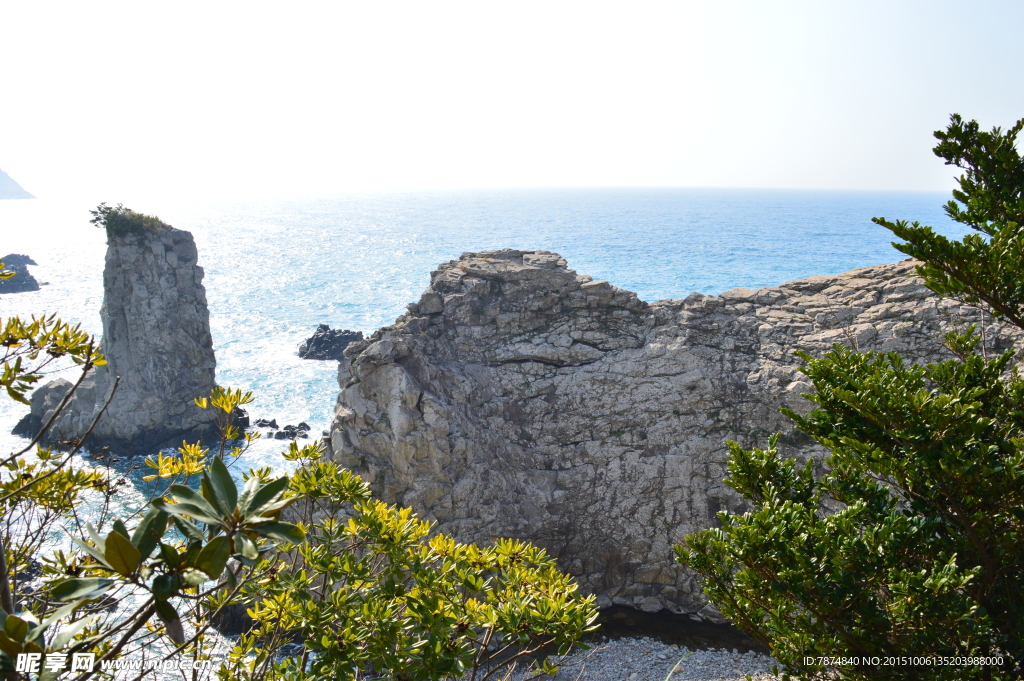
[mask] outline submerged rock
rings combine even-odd
[[[7,279],[0,279],[0,294],[33,291],[39,290],[40,286],[37,280],[32,276],[27,267],[29,265],[37,266],[36,262],[26,255],[18,254],[9,254],[0,258],[4,265],[3,270],[16,272],[14,277]]]
[[[341,361],[343,357],[343,351],[350,343],[363,340],[363,332],[346,330],[332,330],[327,324],[320,324],[312,336],[300,345],[298,351],[298,356],[305,359]]]
[[[895,350],[917,363],[951,356],[940,343],[943,330],[977,319],[978,312],[935,297],[915,276],[911,261],[804,279],[758,290],[734,289],[713,297],[695,293],[684,299],[645,303],[635,294],[572,272],[558,254],[541,251],[502,250],[467,254],[438,268],[421,298],[395,324],[349,346],[339,367],[340,392],[329,439],[329,457],[361,474],[384,501],[409,506],[461,540],[489,542],[496,537],[524,538],[548,549],[587,592],[601,595],[603,603],[693,613],[717,621],[692,575],[675,563],[672,547],[688,533],[715,525],[717,511],[744,512],[744,501],[725,484],[728,439],[747,447],[765,446],[769,433],[783,431],[784,453],[803,459],[824,454],[821,448],[795,431],[778,409],[783,404],[805,412],[812,405],[801,395],[812,391],[794,350],[820,355],[839,342],[865,350]],[[990,347],[1010,347],[1021,335],[1003,324],[988,325]]]
[[[266,434],[267,439],[277,439],[281,440],[288,439],[293,440],[299,438],[308,438],[308,434],[310,427],[307,423],[301,422],[297,425],[288,424],[279,429],[277,423],[276,419],[268,420],[262,418],[255,421],[253,425],[259,428],[269,428]]]
[[[215,410],[202,410],[193,403],[194,398],[208,395],[214,386],[215,363],[202,270],[197,264],[198,255],[191,233],[162,224],[156,230],[109,234],[104,273],[104,300],[101,312],[103,327],[102,348],[108,364],[91,370],[46,438],[57,443],[81,438],[108,397],[115,376],[122,377],[112,400],[87,442],[92,449],[107,446],[117,453],[145,453],[161,447],[181,445],[181,441],[215,437]],[[32,411],[13,432],[33,438],[72,384],[60,378],[37,389],[32,397]]]

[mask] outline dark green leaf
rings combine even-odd
[[[296,525],[290,523],[280,522],[270,522],[253,526],[252,530],[264,536],[281,541],[293,544],[297,544],[301,542],[305,536],[302,530]]]
[[[29,623],[15,615],[9,615],[5,622],[4,631],[12,641],[22,642],[26,641],[30,628]]]
[[[263,506],[275,501],[278,497],[286,491],[290,480],[286,475],[266,484],[253,494],[248,505],[243,511],[244,515],[249,516],[258,516]]]
[[[204,472],[203,476],[200,480],[200,492],[203,499],[207,501],[210,506],[215,510],[218,516],[225,517],[229,515],[229,510],[225,508],[213,489],[208,475]]]
[[[236,485],[223,461],[220,457],[214,457],[204,474],[207,478],[212,492],[219,503],[220,507],[228,514],[232,513],[236,507],[238,494]]]
[[[171,485],[170,492],[177,502],[176,506],[180,507],[183,503],[188,504],[190,508],[195,509],[195,512],[190,512],[187,514],[204,522],[218,522],[221,515],[224,515],[219,512],[200,494],[188,487],[183,485]],[[214,520],[208,520],[204,518],[211,518]]]
[[[234,542],[235,552],[250,560],[255,560],[258,556],[258,551],[256,545],[251,538],[240,533],[235,535]]]
[[[130,536],[124,523],[121,519],[115,519],[112,524],[112,530],[117,532],[121,534],[126,540]]]
[[[167,600],[176,594],[181,585],[181,581],[179,576],[175,574],[162,574],[154,577],[151,588],[153,595],[159,600]]]
[[[111,588],[114,584],[114,580],[102,578],[74,578],[65,580],[53,587],[52,594],[55,599],[62,601],[67,601],[77,599],[86,599],[98,597]]]
[[[158,600],[155,604],[156,613],[164,624],[168,637],[176,645],[181,645],[186,641],[180,617],[174,607],[166,601]]]
[[[157,544],[166,531],[169,514],[155,506],[151,506],[136,528],[132,536],[132,543],[138,550],[143,559],[149,558]]]
[[[196,541],[201,541],[205,539],[204,533],[193,523],[176,515],[172,515],[171,520],[178,529],[184,535],[187,540]]]
[[[180,556],[175,548],[166,544],[160,543],[159,545],[160,555],[165,564],[172,569],[177,569],[180,565]]]
[[[199,553],[195,561],[195,567],[204,572],[212,579],[217,579],[222,573],[231,554],[231,543],[227,536],[221,535],[211,540]]]

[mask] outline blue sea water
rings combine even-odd
[[[870,223],[871,216],[916,219],[956,238],[965,231],[942,214],[945,194],[701,189],[572,189],[357,195],[318,199],[202,204],[176,200],[131,206],[194,234],[203,268],[220,384],[254,391],[251,416],[276,418],[280,424],[308,421],[316,435],[329,424],[337,392],[336,363],[300,360],[295,349],[321,323],[368,333],[391,322],[428,286],[431,269],[465,252],[506,247],[558,251],[574,270],[637,292],[645,301],[684,297],[693,291],[716,293],[738,286],[756,288],[798,278],[900,260],[887,231]],[[90,206],[77,201],[32,200],[0,201],[0,254],[25,253],[39,264],[30,271],[44,284],[40,291],[0,296],[0,318],[53,311],[99,335],[105,241],[103,232],[88,224]],[[155,490],[141,479],[148,470],[130,470],[137,462],[99,462],[80,456],[75,466],[107,470],[113,478],[124,476],[129,482],[113,499],[105,519],[132,515]],[[262,440],[232,470],[269,465],[282,474],[291,467],[280,455],[282,441]],[[9,431],[28,408],[0,397],[0,452],[7,454],[27,442]],[[96,492],[81,507],[83,520],[103,521],[101,500]],[[55,531],[48,548],[69,547],[68,535]],[[217,637],[217,658],[231,643]]]
[[[736,286],[756,288],[798,278],[899,260],[890,233],[870,222],[871,216],[918,220],[954,238],[965,232],[941,211],[948,194],[928,193],[651,188],[647,189],[553,189],[348,195],[331,198],[200,204],[177,200],[130,206],[194,234],[203,266],[220,383],[255,391],[252,417],[276,418],[280,424],[307,421],[316,435],[328,426],[337,391],[335,363],[298,360],[295,348],[321,323],[368,332],[391,322],[428,286],[430,270],[466,251],[504,248],[543,249],[562,253],[574,270],[634,291],[644,300],[685,297],[691,292],[717,293]],[[0,253],[27,253],[39,263],[33,275],[49,283],[36,292],[0,296],[0,316],[52,311],[98,335],[104,248],[104,233],[88,224],[88,206],[57,200],[0,201]],[[5,399],[0,400],[0,451],[10,451],[21,441],[7,434],[27,408]],[[280,441],[259,443],[247,457],[249,465],[283,466]]]

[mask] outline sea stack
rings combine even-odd
[[[104,300],[101,312],[103,331],[101,347],[108,363],[91,371],[47,437],[50,442],[80,439],[107,398],[115,375],[121,379],[111,402],[86,443],[91,449],[108,445],[112,451],[128,454],[141,454],[214,435],[212,411],[199,409],[192,400],[209,394],[215,384],[215,363],[202,268],[197,265],[197,250],[191,234],[148,217],[144,227],[115,230],[107,228],[108,244],[104,272]],[[15,429],[15,434],[34,436],[72,384],[63,378],[39,388],[32,396],[32,411]]]
[[[718,511],[744,512],[744,500],[723,483],[729,458],[726,440],[764,448],[770,433],[782,431],[782,453],[803,460],[825,453],[778,411],[783,404],[803,413],[813,405],[802,395],[813,392],[794,350],[820,356],[838,342],[862,350],[898,350],[909,363],[952,357],[942,345],[943,331],[978,321],[978,310],[938,298],[921,284],[912,260],[800,280],[758,290],[739,288],[714,296],[695,293],[683,299],[645,303],[633,293],[573,272],[559,255],[541,251],[504,250],[466,254],[432,272],[430,286],[396,323],[348,346],[339,368],[340,393],[329,439],[331,458],[363,475],[383,501],[409,506],[461,541],[489,541],[499,536],[530,540],[548,549],[587,592],[598,594],[598,605],[622,604],[650,611],[667,609],[721,622],[692,575],[674,561],[673,547],[688,533],[714,526]],[[1021,334],[1007,325],[988,323],[985,332],[990,352],[1012,347]]]

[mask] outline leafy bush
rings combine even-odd
[[[94,671],[74,671],[74,681],[85,681],[120,656],[145,654],[151,659],[209,661],[215,641],[208,631],[228,609],[248,602],[256,622],[217,672],[224,679],[354,679],[385,672],[397,679],[443,679],[486,668],[487,675],[530,654],[543,659],[540,648],[552,644],[566,652],[597,618],[593,598],[578,598],[575,585],[540,548],[502,539],[492,548],[461,544],[443,535],[430,536],[431,526],[410,512],[371,499],[366,485],[352,473],[322,460],[323,445],[291,446],[287,458],[303,465],[295,475],[272,478],[270,469],[248,470],[241,491],[228,471],[259,433],[241,433],[231,418],[253,395],[219,387],[196,405],[217,411],[222,440],[215,452],[184,442],[176,455],[160,453],[145,462],[154,471],[142,479],[160,486],[148,500],[111,521],[110,504],[126,481],[74,462],[92,427],[60,455],[36,445],[91,369],[105,363],[93,338],[51,315],[24,322],[16,317],[0,321],[3,368],[0,384],[13,399],[26,403],[26,393],[60,357],[71,358],[83,372],[43,430],[24,448],[0,461],[0,673],[12,678],[50,681],[69,669],[16,670],[18,655],[94,654]],[[72,530],[77,551],[42,551],[54,534]],[[41,567],[43,588],[29,588],[15,577]],[[99,501],[95,527],[79,517],[81,504]],[[295,523],[282,521],[281,513],[293,504],[300,508]],[[120,206],[101,215],[124,215]],[[551,664],[541,661],[538,669],[553,671]],[[298,639],[298,650],[282,647]]]
[[[251,633],[242,635],[229,664],[220,670],[221,679],[264,680],[362,679],[367,672],[407,681],[458,678],[471,673],[473,678],[483,678],[537,655],[543,658],[534,671],[552,673],[557,670],[539,654],[550,645],[564,655],[585,632],[593,630],[597,614],[594,597],[580,598],[572,581],[541,548],[505,538],[488,547],[460,543],[443,534],[432,534],[432,523],[420,520],[408,509],[391,506],[371,498],[368,486],[356,475],[322,459],[323,445],[308,446],[299,451],[294,442],[287,457],[303,464],[291,482],[292,492],[304,500],[297,506],[309,530],[298,563],[281,565],[275,581],[251,581],[243,591],[253,606],[248,612],[257,622]],[[286,659],[274,654],[297,639],[302,643]]]
[[[127,208],[120,204],[114,207],[107,206],[105,202],[98,205],[96,210],[90,210],[92,217],[90,223],[106,229],[108,234],[119,235],[130,233],[138,234],[148,232],[157,232],[170,228],[157,217],[139,213]]]
[[[678,560],[703,576],[707,593],[720,610],[769,646],[790,675],[813,679],[828,669],[841,679],[1020,679],[1024,674],[1024,380],[1010,369],[1014,350],[990,359],[977,353],[979,339],[974,328],[948,335],[945,342],[957,359],[921,366],[906,366],[897,354],[857,353],[839,345],[820,360],[801,354],[817,393],[808,397],[818,406],[805,417],[784,409],[801,430],[832,451],[821,472],[813,461],[802,467],[780,456],[775,435],[766,449],[744,450],[733,442],[727,482],[750,502],[752,510],[741,515],[718,514],[723,527],[688,535],[685,546],[676,546]],[[931,290],[989,309],[1022,329],[1024,164],[1014,144],[1024,120],[1009,130],[986,133],[954,116],[934,152],[966,171],[947,214],[983,233],[952,242],[920,224],[875,219],[909,243],[893,245],[923,261],[917,270]],[[934,660],[924,664],[824,664],[820,656],[895,659],[910,656]],[[843,502],[843,509],[831,515],[823,509],[826,497]],[[970,658],[1002,656],[1002,665],[986,665]],[[939,660],[965,658],[949,665]]]

